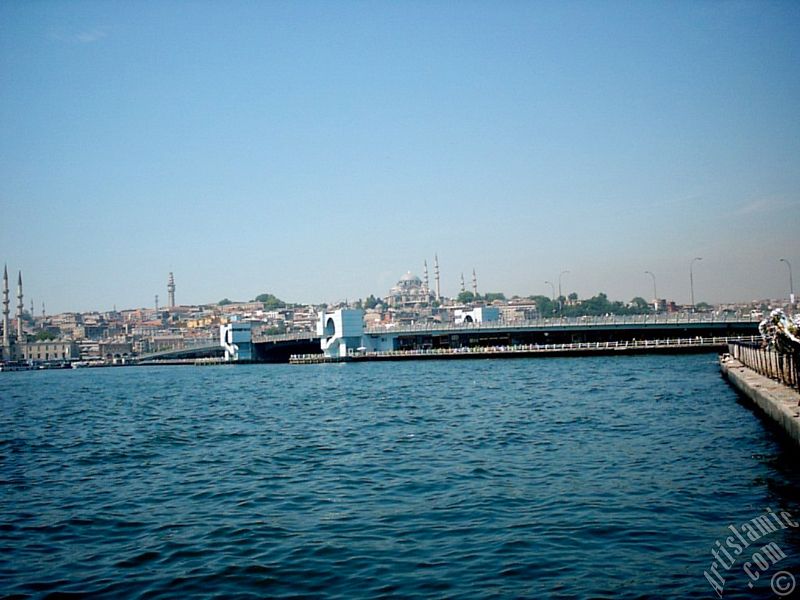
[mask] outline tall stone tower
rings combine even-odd
[[[24,309],[23,298],[22,281],[21,270],[18,276],[18,283],[17,296],[18,300],[17,311],[17,339],[18,343],[24,343],[23,322],[23,313]]]
[[[429,278],[428,271],[427,260],[424,260],[423,286],[425,291],[428,292],[430,288],[429,287]]]
[[[465,286],[465,284],[464,275],[462,271],[460,278],[460,285],[461,291],[462,293],[466,291]]]
[[[476,299],[478,295],[477,280],[475,269],[473,267],[472,280],[473,293]]]
[[[170,272],[169,275],[167,288],[168,294],[168,308],[175,308],[175,286],[174,277],[172,272]]]
[[[9,331],[10,323],[10,310],[9,287],[8,275],[7,270],[7,266],[4,266],[3,285],[3,339],[2,341],[3,359],[10,359],[10,335]]]

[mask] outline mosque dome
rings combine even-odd
[[[422,283],[420,278],[412,274],[410,271],[401,277],[400,282],[405,282],[417,284],[421,284]]]
[[[432,301],[432,296],[427,287],[419,277],[408,271],[390,291],[389,295],[386,299],[386,304],[391,307],[398,308],[417,308],[421,306],[426,306]]]

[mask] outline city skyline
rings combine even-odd
[[[173,272],[169,272],[165,285],[167,301],[166,305],[158,299],[164,296],[156,291],[152,305],[115,305],[111,308],[78,308],[60,311],[53,311],[47,314],[54,314],[74,312],[82,313],[151,309],[159,310],[185,306],[209,306],[218,304],[223,300],[233,303],[251,303],[256,295],[273,292],[262,291],[243,297],[231,297],[227,295],[217,300],[175,302],[176,281]],[[470,290],[482,296],[486,294],[503,293],[508,301],[515,297],[523,298],[541,296],[554,299],[561,297],[565,298],[576,291],[565,284],[557,294],[554,284],[549,281],[542,282],[548,289],[544,292],[534,292],[527,294],[513,294],[502,289],[478,289],[478,278],[473,268]],[[790,294],[788,290],[792,289],[791,262],[781,257],[780,262],[790,269],[786,272],[787,283],[787,292],[785,296],[764,297],[745,300],[729,300],[710,302],[700,299],[695,299],[695,304],[743,304],[767,300],[790,300]],[[393,293],[390,289],[377,294],[373,293],[360,296],[324,300],[319,302],[281,298],[279,295],[274,296],[292,305],[313,305],[350,303],[365,299],[371,295],[381,300]],[[643,273],[651,277],[651,288],[654,293],[637,295],[630,298],[620,298],[609,295],[609,300],[626,302],[638,297],[650,302],[659,300],[687,306],[691,304],[656,292],[656,275],[649,270]],[[17,293],[18,302],[15,323],[21,311],[32,316],[44,316],[45,302],[40,300],[41,312],[35,312],[32,297],[30,301],[31,310],[27,311],[22,303],[22,272],[20,269]],[[463,273],[460,272],[458,290],[451,294],[440,294],[443,300],[455,300],[466,288]],[[427,277],[427,261],[423,261],[423,286],[438,298],[439,294],[434,291],[439,282],[431,286]],[[577,294],[581,301],[601,293],[606,294],[605,290],[601,289],[592,294]],[[8,263],[4,267],[4,278],[7,284]],[[409,270],[402,278],[417,273]],[[572,274],[567,269],[560,274]],[[703,259],[697,256],[692,262]],[[26,292],[25,297],[30,298]]]
[[[800,269],[800,126],[794,113],[800,102],[800,8],[796,3],[580,4],[325,3],[192,5],[169,2],[128,4],[7,2],[0,5],[0,128],[0,259],[25,276],[25,295],[54,312],[152,306],[154,293],[167,301],[166,274],[176,273],[177,303],[200,304],[272,293],[290,302],[319,303],[383,294],[408,270],[418,274],[439,254],[442,295],[457,296],[460,274],[477,270],[481,291],[550,296],[548,284],[564,270],[563,289],[587,298],[601,291],[620,301],[653,295],[648,270],[657,275],[659,295],[688,305],[693,257],[695,300],[713,303],[789,297],[785,258]]]

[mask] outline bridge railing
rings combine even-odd
[[[463,332],[489,330],[510,331],[533,328],[582,327],[588,328],[614,326],[645,326],[662,325],[754,323],[760,322],[760,318],[745,316],[680,313],[670,314],[615,316],[595,316],[549,319],[544,319],[509,321],[494,321],[458,324],[450,323],[424,323],[370,327],[366,327],[364,331],[365,335],[375,335],[444,332]],[[262,335],[256,330],[253,334],[253,341],[260,343],[273,343],[291,341],[320,339],[316,332],[295,332],[283,334]]]
[[[730,355],[745,366],[768,378],[778,381],[800,392],[800,358],[797,353],[782,353],[770,348],[765,348],[758,342],[732,341],[728,345]]]
[[[215,338],[196,338],[185,340],[181,343],[162,347],[157,350],[139,355],[138,359],[145,359],[160,355],[202,348],[206,348],[214,346],[219,346],[219,340]]]
[[[310,340],[319,339],[319,335],[312,331],[296,332],[281,334],[276,334],[262,335],[257,331],[253,333],[252,340],[255,342],[262,343],[267,342],[271,343],[289,341]]]
[[[725,315],[677,313],[662,315],[594,316],[548,319],[509,321],[493,321],[457,324],[451,323],[424,323],[395,326],[370,327],[365,329],[366,334],[406,333],[440,331],[465,331],[491,329],[513,330],[530,328],[587,327],[642,325],[710,324],[743,323],[758,323],[760,319],[749,316],[745,317]]]

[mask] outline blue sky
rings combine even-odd
[[[156,292],[165,300],[167,272],[175,272],[178,303],[212,302],[224,297],[246,300],[266,290],[290,301],[326,301],[383,294],[408,269],[421,275],[423,259],[441,258],[443,293],[457,294],[460,274],[477,270],[480,290],[524,295],[550,292],[545,283],[564,269],[563,288],[589,297],[601,290],[618,299],[653,295],[647,269],[656,273],[660,297],[689,302],[689,263],[694,256],[696,300],[733,301],[788,295],[787,269],[779,257],[792,261],[800,285],[800,4],[773,2],[7,2],[0,3],[0,260],[24,272],[26,295],[49,312],[151,306]]]

